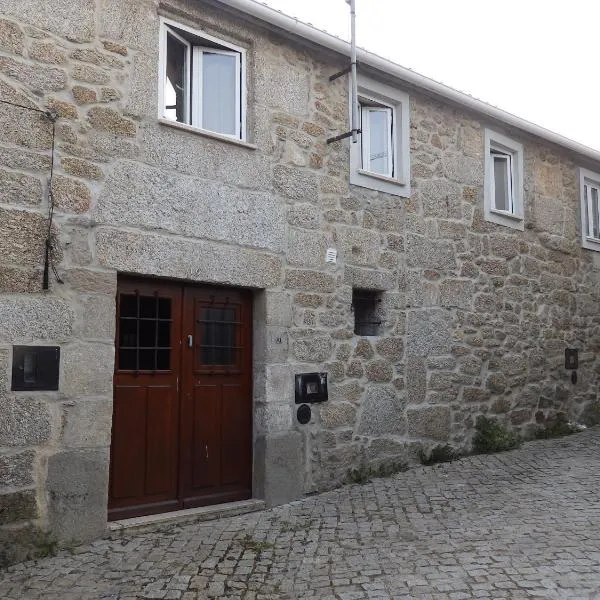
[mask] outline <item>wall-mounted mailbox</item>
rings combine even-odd
[[[574,349],[566,348],[565,351],[565,369],[570,370],[574,370],[578,369],[578,349]]]
[[[328,400],[327,377],[327,372],[318,372],[314,373],[295,374],[295,403],[298,404],[322,402]]]
[[[13,346],[12,379],[11,390],[16,391],[55,391],[59,389],[60,348],[55,346]]]

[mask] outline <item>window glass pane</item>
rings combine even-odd
[[[156,318],[157,298],[150,296],[140,296],[140,312],[139,316],[143,318]]]
[[[168,119],[180,122],[185,122],[185,105],[187,92],[185,88],[187,65],[187,46],[167,32],[167,48],[166,71],[164,95],[164,116]]]
[[[389,154],[390,150],[389,145],[389,130],[390,124],[388,111],[384,110],[369,110],[369,142],[370,146],[368,170],[375,173],[392,176],[389,170]]]
[[[137,347],[137,327],[138,321],[135,319],[121,318],[119,322],[119,343],[120,347],[128,347],[133,348]]]
[[[121,317],[137,317],[137,295],[132,295],[120,294],[120,304],[119,311]]]
[[[204,310],[202,336],[201,342],[202,358],[202,364],[207,365],[232,365],[236,364],[236,330],[237,326],[236,321],[236,310],[232,308],[206,308]]]
[[[156,331],[156,321],[147,319],[143,319],[139,321],[139,347],[155,347]]]
[[[203,62],[202,85],[202,127],[209,130],[228,135],[237,135],[236,110],[239,99],[236,92],[238,74],[236,56],[204,52],[202,58]]]
[[[600,238],[599,223],[599,192],[598,188],[594,187],[590,187],[591,196],[592,204],[592,233],[593,237],[597,239]]]
[[[502,156],[493,156],[494,176],[495,198],[495,209],[507,211],[510,209],[508,193],[509,194],[507,183],[508,183],[508,157]]]
[[[137,350],[119,350],[119,370],[137,370]]]

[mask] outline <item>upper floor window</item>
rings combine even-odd
[[[493,131],[485,130],[485,173],[484,206],[486,220],[502,225],[522,230],[524,229],[523,201],[523,145]]]
[[[582,226],[582,243],[583,247],[600,251],[600,174],[594,173],[585,169],[580,169],[580,184],[581,204]]]
[[[161,20],[161,43],[159,109],[160,117],[237,139],[245,139],[245,53],[243,49],[168,20]]]
[[[410,197],[409,117],[409,96],[401,91],[365,77],[359,77],[358,84],[361,132],[358,143],[351,145],[351,165],[350,180],[352,184],[399,196]]]

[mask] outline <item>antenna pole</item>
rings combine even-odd
[[[358,137],[358,101],[357,78],[357,61],[356,38],[356,17],[355,0],[345,0],[350,5],[351,15],[351,100],[352,104],[351,109],[351,121],[352,143],[357,143]]]

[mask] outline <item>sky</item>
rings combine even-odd
[[[592,148],[600,150],[600,79],[598,75],[600,4],[597,0],[506,0],[497,3],[490,0],[356,0],[358,45],[397,63]],[[265,4],[348,40],[350,28],[349,5],[343,0],[263,0]]]

